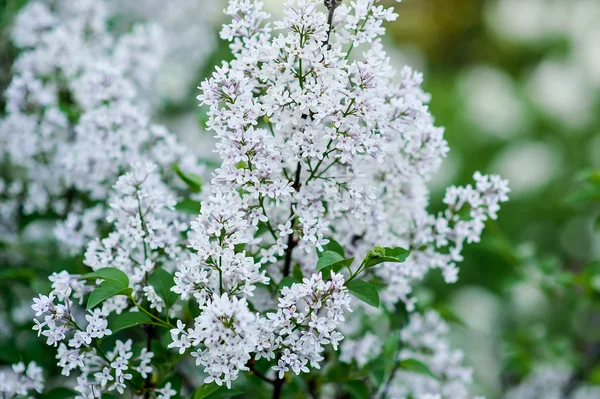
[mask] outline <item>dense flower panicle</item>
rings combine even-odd
[[[449,327],[435,311],[429,311],[423,315],[416,313],[411,314],[408,325],[401,330],[400,337],[403,345],[398,360],[409,359],[415,359],[427,365],[436,378],[400,369],[392,382],[388,397],[394,398],[417,397],[415,398],[427,397],[443,399],[460,399],[474,398],[469,393],[468,388],[472,381],[472,369],[463,365],[464,355],[462,351],[451,348],[448,337]]]
[[[182,322],[178,321],[177,329],[170,330],[173,342],[168,347],[179,348],[180,353],[184,353],[187,348],[202,345],[202,347],[191,353],[196,359],[196,364],[204,366],[204,370],[208,375],[204,383],[215,381],[218,385],[224,384],[231,389],[231,381],[237,378],[240,370],[248,370],[246,364],[251,358],[251,353],[255,351],[260,341],[258,316],[251,312],[248,308],[245,298],[240,299],[224,294],[220,297],[216,297],[206,306],[201,309],[201,314],[195,320],[194,328],[186,331]]]
[[[429,200],[426,185],[448,151],[442,128],[435,127],[427,106],[428,96],[421,89],[422,75],[404,66],[398,80],[378,37],[384,33],[381,22],[394,20],[397,14],[374,1],[363,1],[340,5],[334,10],[332,27],[328,25],[328,16],[319,1],[288,1],[285,8],[283,20],[270,24],[260,1],[231,1],[225,12],[232,17],[232,23],[224,25],[220,36],[231,42],[234,60],[217,68],[212,77],[201,84],[200,103],[210,107],[208,127],[216,133],[216,148],[223,162],[212,180],[213,198],[238,196],[248,250],[257,253],[270,278],[280,280],[286,252],[292,251],[292,261],[300,263],[307,274],[314,270],[317,251],[333,237],[358,258],[376,245],[401,246],[416,250],[404,265],[383,265],[372,272],[390,282],[382,294],[383,303],[390,306],[402,299],[412,307],[411,285],[433,268],[440,268],[449,282],[455,281],[463,242],[477,242],[486,218],[495,216],[500,202],[506,201],[508,189],[500,178],[476,175],[477,189],[455,188],[469,198],[470,220],[460,221],[457,209],[438,216],[429,215],[426,210]],[[191,243],[202,259],[207,256],[205,223],[195,226],[198,238]],[[267,225],[259,240],[252,240],[259,222]],[[212,208],[207,205],[199,217],[204,221]],[[369,47],[354,49],[367,42]]]
[[[343,337],[335,330],[350,302],[342,274],[334,274],[327,281],[315,273],[316,254],[333,237],[358,258],[376,245],[402,246],[416,251],[405,264],[373,268],[371,272],[387,281],[382,295],[386,306],[402,300],[412,305],[411,284],[432,268],[441,268],[449,282],[454,281],[463,243],[477,241],[484,221],[497,213],[498,203],[506,200],[507,184],[498,178],[476,175],[477,186],[451,189],[446,201],[450,211],[436,217],[427,213],[428,199],[427,183],[449,150],[441,128],[436,128],[427,107],[428,95],[421,90],[422,75],[405,66],[398,82],[379,38],[385,32],[381,22],[394,20],[397,14],[374,1],[330,4],[328,10],[317,0],[290,0],[285,4],[283,20],[271,24],[260,0],[231,0],[225,12],[233,21],[223,26],[220,37],[229,41],[235,59],[224,63],[201,85],[200,104],[209,107],[207,127],[216,134],[216,150],[223,162],[213,175],[210,197],[202,203],[200,214],[192,226],[190,245],[194,253],[176,271],[174,291],[186,299],[195,297],[204,313],[218,312],[217,298],[243,298],[236,306],[246,307],[252,302],[256,283],[278,282],[289,275],[293,264],[301,264],[301,273],[312,277],[282,290],[277,311],[255,321],[263,333],[257,349],[246,348],[238,355],[247,360],[251,351],[271,359],[278,351],[276,370],[280,379],[290,370],[297,374],[319,366],[324,343],[336,347]],[[243,365],[230,363],[224,368],[215,359],[228,350],[228,343],[206,344],[199,319],[191,329],[182,324],[173,331],[174,345],[182,351],[199,345],[198,360],[215,381],[229,384]],[[463,221],[458,216],[466,202],[471,207],[469,220]],[[368,43],[358,56],[353,49]]]
[[[5,94],[8,114],[0,123],[0,158],[11,165],[13,172],[3,183],[2,195],[7,197],[3,204],[8,213],[3,212],[2,231],[14,234],[19,213],[54,213],[67,222],[59,222],[55,237],[75,254],[98,232],[94,225],[104,218],[107,198],[117,177],[127,170],[129,163],[149,159],[158,164],[166,176],[171,175],[170,166],[176,161],[186,168],[195,168],[195,161],[164,127],[152,125],[147,114],[148,103],[139,93],[149,91],[162,58],[160,33],[153,25],[137,25],[129,32],[117,37],[107,29],[110,14],[105,1],[78,0],[74,1],[58,1],[52,9],[40,1],[29,3],[19,12],[13,32],[13,41],[22,51],[14,65],[14,77]],[[14,132],[19,132],[20,140],[14,140]]]
[[[329,344],[336,350],[343,337],[336,329],[339,324],[345,321],[345,313],[351,311],[350,306],[351,298],[347,289],[344,285],[344,276],[331,272],[331,280],[324,280],[320,273],[311,275],[310,279],[304,278],[302,283],[297,283],[282,289],[277,313],[268,313],[267,317],[270,323],[269,328],[275,339],[267,345],[267,349],[259,352],[259,356],[272,357],[274,349],[283,349],[283,354],[273,368],[277,371],[280,379],[287,372],[292,371],[297,374],[310,372],[308,366],[318,369],[323,358],[324,345]]]
[[[12,365],[12,369],[8,369],[0,370],[0,397],[7,399],[11,399],[21,397],[27,397],[35,392],[42,393],[44,386],[43,370],[34,362],[29,363],[27,366],[22,362]]]
[[[85,264],[95,270],[107,267],[119,269],[127,274],[134,296],[140,296],[147,299],[153,308],[161,312],[165,306],[163,301],[156,293],[153,287],[148,285],[147,278],[157,267],[172,272],[180,261],[184,243],[184,234],[188,228],[186,217],[174,211],[176,202],[158,174],[156,165],[146,162],[133,164],[130,171],[118,179],[114,187],[117,194],[110,203],[110,209],[107,216],[107,222],[114,225],[114,230],[104,239],[96,239],[90,242],[85,253]],[[126,304],[117,297],[115,299],[118,312]]]
[[[51,275],[52,289],[49,295],[39,295],[32,306],[36,316],[34,330],[46,338],[46,344],[58,347],[58,364],[64,375],[69,376],[74,371],[80,371],[75,389],[79,394],[78,398],[96,398],[99,392],[115,390],[123,395],[134,370],[145,378],[153,372],[152,358],[154,354],[145,347],[134,356],[132,349],[132,341],[117,341],[113,351],[103,354],[96,341],[112,334],[107,319],[110,314],[139,310],[136,303],[145,303],[160,314],[167,310],[167,305],[148,281],[148,277],[158,268],[173,270],[179,261],[187,228],[186,220],[174,211],[175,201],[158,174],[156,165],[146,163],[133,163],[129,172],[120,177],[114,186],[115,193],[106,220],[115,227],[104,240],[97,239],[89,243],[84,262],[95,271],[105,268],[119,269],[127,274],[132,300],[124,296],[114,296],[103,301],[101,306],[85,312],[79,307],[95,286],[87,284],[80,275],[71,275],[65,271]],[[168,399],[177,393],[169,387],[155,388],[156,394]],[[169,310],[171,315],[175,316],[178,308],[173,305]]]
[[[475,186],[449,187],[443,201],[447,206],[446,210],[437,215],[430,215],[422,208],[402,206],[397,203],[399,212],[379,222],[399,234],[402,228],[405,236],[404,245],[413,251],[406,262],[398,266],[394,264],[385,264],[376,271],[377,275],[389,282],[381,296],[383,302],[388,305],[394,304],[401,298],[411,310],[415,300],[409,297],[411,281],[422,279],[429,269],[436,268],[441,270],[446,282],[453,283],[458,279],[457,263],[463,260],[461,253],[465,243],[479,242],[485,223],[488,219],[496,219],[500,204],[508,200],[508,182],[495,175],[487,176],[476,172],[473,177],[476,182]],[[415,199],[415,205],[419,203],[427,204],[427,195],[422,185],[408,190],[407,195]],[[383,233],[378,242],[386,242]],[[406,227],[402,227],[401,220]],[[407,218],[410,222],[407,226]]]
[[[308,367],[320,368],[320,363],[323,359],[324,345],[331,344],[335,349],[343,337],[336,329],[337,325],[344,321],[344,313],[349,310],[350,296],[344,285],[344,280],[341,274],[332,273],[331,280],[324,281],[320,274],[314,274],[311,278],[282,289],[277,313],[268,313],[266,318],[249,310],[246,298],[239,299],[225,294],[210,299],[201,308],[201,314],[195,319],[193,328],[188,328],[179,320],[176,329],[171,330],[172,342],[168,347],[177,348],[181,354],[189,348],[200,347],[192,353],[198,365],[203,365],[205,372],[210,375],[204,381],[208,383],[214,381],[219,385],[226,384],[229,388],[232,381],[237,378],[240,370],[248,370],[246,364],[252,357],[274,359],[276,351],[281,351],[282,355],[273,369],[281,377],[290,370],[297,374],[310,371]]]
[[[79,34],[80,50],[97,62],[55,66],[64,74],[73,77],[66,89],[78,115],[63,112],[64,92],[37,78],[38,71],[15,79],[8,123],[28,123],[35,140],[42,120],[50,120],[47,134],[61,134],[67,140],[50,142],[43,164],[49,174],[48,158],[62,172],[59,187],[81,191],[94,206],[71,199],[61,204],[63,213],[71,212],[56,233],[76,247],[86,243],[83,234],[98,237],[88,244],[84,263],[99,273],[106,267],[122,270],[130,280],[125,295],[112,296],[85,313],[77,306],[101,281],[88,285],[83,277],[62,272],[51,277],[53,291],[34,300],[37,332],[58,349],[58,360],[65,376],[77,369],[77,390],[84,399],[109,390],[123,395],[135,373],[149,380],[154,371],[149,333],[146,348],[133,354],[132,341],[116,341],[113,351],[103,353],[96,341],[112,333],[106,320],[109,314],[136,311],[151,315],[152,323],[171,330],[170,348],[192,355],[207,375],[205,382],[228,386],[262,357],[271,362],[271,369],[263,379],[281,388],[287,373],[302,374],[321,368],[328,345],[336,351],[344,338],[339,328],[351,311],[351,294],[360,286],[377,290],[364,280],[381,280],[381,301],[390,308],[403,300],[412,311],[412,286],[432,269],[441,269],[447,282],[455,282],[463,244],[478,241],[486,220],[495,218],[501,202],[507,201],[508,184],[496,176],[474,175],[475,186],[450,187],[444,200],[447,210],[435,216],[427,212],[429,196],[427,184],[449,150],[441,128],[436,127],[427,106],[428,95],[421,90],[422,75],[405,66],[397,78],[382,45],[383,22],[396,20],[396,14],[377,0],[360,0],[344,4],[338,1],[288,0],[282,19],[271,24],[260,0],[230,0],[225,12],[233,20],[221,30],[221,37],[230,42],[234,60],[224,63],[201,85],[200,104],[209,107],[207,125],[215,134],[217,151],[221,160],[186,240],[187,222],[173,211],[176,201],[165,180],[164,166],[174,162],[185,163],[184,152],[167,131],[150,124],[138,92],[151,79],[142,71],[134,76],[129,69],[150,62],[144,34],[152,41],[157,37],[151,30],[135,29],[128,39],[101,41],[105,18],[94,13],[75,20],[101,34],[91,41]],[[436,313],[414,314],[401,336],[405,345],[398,360],[414,358],[428,365],[439,379],[402,371],[392,383],[394,397],[467,398],[472,371],[462,366],[462,353],[449,348],[446,325]],[[412,251],[405,263],[354,263],[345,261],[348,270],[316,269],[317,255],[325,257],[326,244],[342,245],[341,253],[360,260],[375,246],[384,251],[406,248]],[[151,281],[160,268],[173,274],[172,293],[199,306],[199,315],[188,323]],[[342,360],[363,366],[382,352],[374,335],[344,345]],[[19,40],[41,47],[47,33],[58,34],[41,10],[28,11],[42,15]],[[104,239],[95,233],[95,220],[103,216],[114,228]],[[41,209],[54,198],[41,186],[32,211]],[[160,389],[150,386],[151,394],[166,398],[176,393],[168,386]],[[0,194],[22,187],[5,184]],[[36,59],[24,60],[18,65],[36,65]],[[110,208],[98,202],[110,196]],[[105,49],[113,43],[116,50],[107,55]],[[34,145],[28,154],[39,153]]]

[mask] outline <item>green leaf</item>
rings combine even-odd
[[[330,267],[336,271],[338,271],[343,267],[348,267],[353,263],[354,258],[344,259],[339,253],[332,251],[324,251],[318,260],[316,267],[317,271],[320,271],[326,267]]]
[[[202,188],[203,184],[202,178],[198,175],[193,173],[187,172],[182,171],[176,163],[173,167],[176,174],[180,177],[182,181],[186,183],[191,192],[200,192]]]
[[[185,213],[194,215],[198,215],[200,213],[201,203],[198,201],[193,200],[188,198],[187,198],[175,204],[175,208],[178,212]]]
[[[284,287],[289,287],[296,283],[301,283],[302,280],[300,280],[293,276],[287,276],[283,278],[282,279],[279,284],[279,289],[283,288]]]
[[[207,398],[221,388],[221,386],[220,386],[213,382],[213,383],[208,384],[204,384],[201,386],[192,394],[191,399],[202,399]]]
[[[113,280],[106,280],[101,283],[101,285],[93,291],[90,295],[88,299],[86,310],[90,310],[105,300],[113,296],[119,295],[123,295],[127,296],[131,295],[132,289],[125,286],[122,282]]]
[[[415,373],[426,375],[435,379],[439,378],[431,371],[427,365],[415,359],[409,358],[410,359],[405,359],[400,362],[400,369],[408,371]]]
[[[103,268],[94,272],[82,275],[80,279],[100,279],[117,281],[121,283],[126,287],[130,286],[129,285],[129,280],[127,275],[122,271],[118,269],[114,268]]]
[[[344,258],[345,256],[345,252],[343,248],[338,242],[331,238],[329,238],[329,243],[323,246],[323,251],[318,251],[318,256],[320,257],[327,251],[331,251],[335,252]]]
[[[221,399],[235,397],[240,395],[244,393],[243,392],[238,390],[232,389],[228,389],[225,387],[219,387],[221,388],[214,393],[212,394],[207,398],[214,399]]]
[[[405,261],[410,254],[410,251],[400,247],[380,247],[376,246],[367,254],[364,260],[364,265],[368,268],[384,262],[388,262],[401,263]]]
[[[52,390],[45,394],[44,393],[44,398],[49,399],[64,399],[71,398],[77,395],[77,392],[74,391],[70,389],[62,387],[57,388],[53,389]]]
[[[454,323],[459,325],[465,328],[469,328],[468,327],[464,321],[452,310],[449,307],[445,306],[439,306],[435,308],[435,309],[442,318],[448,322]]]
[[[369,389],[365,382],[360,380],[352,380],[354,381],[349,381],[343,384],[344,390],[349,393],[352,398],[359,399],[368,399],[369,395]]]
[[[115,316],[109,319],[109,329],[114,333],[127,328],[142,324],[152,324],[152,320],[149,316],[142,312],[126,312]]]
[[[150,276],[148,280],[149,284],[153,286],[157,293],[165,302],[167,307],[169,308],[177,302],[178,296],[175,292],[171,291],[171,287],[175,285],[172,275],[163,269],[159,268],[154,271]]]
[[[352,294],[357,298],[370,305],[377,308],[379,307],[379,297],[378,292],[373,285],[363,280],[353,280],[348,283],[347,287]]]
[[[296,264],[293,269],[292,274],[292,276],[296,279],[301,282],[303,278],[303,274],[301,268],[298,264]]]

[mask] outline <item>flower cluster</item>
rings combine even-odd
[[[417,313],[411,314],[408,325],[401,330],[402,349],[399,353],[398,360],[411,359],[417,360],[428,366],[434,377],[405,370],[400,370],[391,382],[389,397],[394,398],[415,397],[419,398],[460,399],[473,397],[469,394],[468,387],[472,381],[472,369],[463,366],[463,352],[451,348],[448,338],[448,326],[435,311],[429,311],[423,315]]]
[[[66,375],[79,369],[77,389],[83,399],[105,391],[132,392],[171,397],[171,386],[157,387],[153,379],[161,373],[152,350],[152,328],[168,328],[172,337],[168,347],[192,356],[207,376],[203,381],[230,388],[242,372],[251,370],[273,386],[277,398],[288,375],[306,373],[324,366],[328,346],[336,351],[344,338],[340,328],[351,310],[352,295],[375,307],[379,306],[379,290],[385,306],[412,305],[411,287],[432,269],[442,269],[447,282],[455,282],[463,244],[478,241],[486,219],[495,218],[501,202],[507,201],[508,185],[498,177],[475,174],[475,186],[451,187],[443,201],[449,209],[435,216],[428,213],[429,192],[426,185],[448,151],[441,128],[436,127],[427,106],[428,97],[421,89],[422,75],[405,67],[398,78],[382,46],[383,22],[396,20],[396,14],[377,0],[364,0],[343,4],[337,0],[288,0],[282,20],[271,24],[260,0],[231,0],[225,12],[233,20],[221,30],[221,37],[229,41],[234,60],[222,64],[201,86],[200,103],[208,108],[208,128],[214,131],[221,161],[189,232],[186,220],[173,211],[176,202],[162,174],[165,164],[182,161],[183,153],[168,132],[149,124],[136,94],[149,79],[142,73],[129,77],[123,65],[137,65],[146,48],[138,37],[127,40],[134,54],[111,51],[115,65],[100,60],[78,72],[68,87],[69,99],[82,113],[63,120],[73,136],[64,142],[72,153],[48,158],[59,162],[65,186],[86,194],[88,202],[68,204],[70,215],[56,233],[82,246],[86,238],[74,239],[75,231],[93,233],[96,218],[104,216],[115,228],[105,237],[99,236],[88,245],[84,263],[95,272],[87,275],[53,274],[53,292],[35,300],[36,328],[51,345],[59,345],[59,364]],[[471,372],[462,365],[462,352],[451,350],[446,337],[447,327],[436,313],[414,314],[401,336],[405,346],[396,361],[413,358],[425,363],[440,380],[402,370],[392,382],[394,396],[467,398]],[[101,339],[118,331],[122,324],[107,321],[109,314],[112,320],[135,315],[134,325],[142,325],[146,336],[145,349],[136,349],[131,340],[118,340],[109,349]],[[345,345],[343,359],[363,366],[380,352],[372,335],[362,341]],[[40,22],[28,31],[53,31]],[[113,193],[109,211],[99,201]],[[87,312],[76,307],[87,297]],[[35,102],[48,99],[38,89]],[[188,301],[183,312],[176,299]],[[105,183],[119,175],[112,189]]]
[[[200,315],[195,320],[194,328],[185,331],[183,322],[179,321],[176,329],[171,330],[172,342],[169,347],[179,348],[180,355],[186,352],[186,348],[202,345],[204,349],[199,349],[191,354],[196,358],[196,364],[205,366],[204,370],[208,375],[204,383],[215,381],[218,385],[226,384],[231,389],[231,381],[237,378],[240,370],[248,370],[246,364],[251,357],[250,353],[255,351],[260,342],[258,317],[250,311],[244,298],[230,297],[226,293],[219,297],[214,298],[208,306],[204,306]]]
[[[131,339],[124,342],[117,340],[114,349],[105,352],[99,344],[102,339],[112,333],[108,325],[108,316],[112,314],[126,315],[130,312],[144,312],[148,317],[147,323],[168,325],[168,321],[158,316],[169,310],[172,315],[177,309],[157,294],[152,278],[157,269],[172,270],[178,262],[183,243],[182,235],[188,226],[173,209],[175,202],[156,171],[156,166],[148,163],[132,164],[131,171],[120,177],[114,187],[117,194],[112,200],[106,221],[114,225],[114,230],[104,239],[91,241],[86,252],[84,263],[97,272],[90,275],[72,275],[65,271],[51,275],[52,289],[49,295],[39,295],[32,306],[36,316],[34,330],[45,337],[48,345],[58,346],[58,363],[64,375],[69,376],[73,370],[80,370],[75,390],[80,393],[78,398],[96,398],[99,392],[115,390],[121,394],[126,391],[133,370],[146,379],[153,371],[152,360],[154,353],[143,347],[135,358]],[[119,290],[113,291],[123,294],[104,298],[102,305],[85,311],[79,308],[86,296],[96,289],[95,284],[86,284],[86,280],[109,280],[118,276],[103,274],[105,270],[121,271],[126,281]],[[167,399],[176,393],[168,385],[161,388],[145,387]],[[109,289],[115,285],[101,283],[98,290]],[[150,310],[142,307],[141,303],[147,303]],[[150,309],[154,309],[158,314],[152,314]]]
[[[343,336],[335,329],[344,319],[344,312],[349,310],[350,297],[341,274],[332,273],[331,280],[324,281],[320,274],[313,274],[311,278],[282,289],[277,313],[267,313],[266,318],[251,312],[245,298],[230,297],[227,293],[209,300],[201,308],[201,314],[195,319],[194,328],[186,328],[180,320],[176,329],[171,330],[173,342],[168,346],[176,348],[183,354],[189,347],[201,347],[191,354],[196,358],[196,364],[205,366],[204,371],[210,375],[205,380],[206,384],[214,381],[219,385],[225,384],[231,388],[231,381],[236,379],[240,370],[248,370],[246,364],[254,353],[257,360],[261,358],[274,359],[278,350],[281,354],[272,369],[277,372],[280,379],[290,370],[297,374],[310,371],[307,365],[318,369],[323,358],[324,345],[331,344],[335,349]]]
[[[269,348],[260,355],[272,358],[274,350],[283,349],[282,355],[273,369],[278,371],[279,378],[283,378],[284,374],[290,370],[297,374],[301,372],[309,372],[308,365],[319,370],[320,363],[323,359],[324,344],[331,344],[336,351],[339,343],[343,339],[343,335],[336,330],[337,326],[345,320],[344,313],[351,310],[350,306],[351,298],[345,285],[343,276],[332,272],[330,280],[324,281],[321,274],[313,274],[310,279],[305,278],[301,284],[297,283],[282,289],[277,313],[266,314],[269,321],[268,329],[274,334],[274,341],[262,346]]]
[[[53,290],[48,296],[40,294],[32,306],[36,316],[42,319],[35,319],[34,330],[47,338],[46,343],[58,347],[57,361],[63,375],[69,376],[73,370],[80,370],[82,375],[77,378],[77,385],[75,389],[79,392],[81,398],[92,398],[104,388],[117,391],[123,394],[126,380],[131,379],[132,375],[126,372],[129,368],[129,360],[132,356],[131,349],[131,342],[124,344],[118,340],[113,352],[105,354],[98,345],[98,341],[113,332],[108,328],[107,318],[109,311],[107,307],[98,308],[83,314],[75,306],[73,299],[77,299],[81,302],[85,293],[89,288],[76,276],[72,276],[65,272],[51,276]]]
[[[117,193],[110,204],[107,220],[115,229],[105,238],[91,241],[86,250],[84,263],[94,270],[111,267],[121,270],[128,276],[134,296],[143,295],[160,313],[164,305],[152,286],[147,285],[148,275],[158,267],[168,271],[173,271],[178,263],[183,249],[183,234],[188,228],[186,218],[175,212],[174,208],[176,201],[170,194],[168,189],[157,174],[156,165],[146,162],[132,164],[131,171],[118,178],[114,188]]]
[[[44,387],[43,370],[34,362],[29,363],[27,366],[22,362],[12,365],[12,370],[0,370],[0,396],[5,399],[10,399],[23,396],[26,397],[34,391],[41,393]]]
[[[79,0],[74,1],[59,1],[51,8],[42,2],[31,2],[19,12],[13,32],[13,41],[22,51],[14,66],[14,76],[6,92],[8,114],[0,123],[0,158],[12,167],[11,176],[3,176],[0,193],[7,198],[3,203],[3,231],[15,233],[20,214],[47,213],[58,215],[58,219],[67,219],[56,228],[55,237],[75,254],[84,247],[89,239],[97,235],[97,223],[105,218],[106,200],[110,194],[112,183],[136,160],[150,159],[170,174],[170,166],[176,161],[192,168],[195,161],[187,155],[185,150],[165,128],[151,124],[147,112],[148,102],[138,94],[152,87],[153,77],[161,62],[162,47],[159,30],[151,25],[137,25],[129,32],[117,37],[106,27],[111,16],[104,1]],[[19,140],[14,140],[14,132],[19,132]]]
[[[439,167],[448,150],[441,128],[435,127],[426,104],[428,97],[421,89],[422,75],[405,66],[398,80],[378,37],[385,32],[380,23],[396,19],[396,14],[371,0],[339,5],[333,1],[325,14],[317,1],[291,1],[286,4],[284,18],[271,27],[265,22],[268,16],[259,1],[231,1],[226,11],[234,21],[224,27],[220,35],[231,42],[234,60],[221,66],[202,86],[201,103],[210,107],[208,127],[215,131],[222,163],[213,180],[214,198],[235,197],[240,221],[235,230],[247,235],[243,242],[258,252],[269,277],[278,280],[289,273],[291,263],[300,263],[304,272],[309,273],[314,267],[317,252],[333,237],[358,258],[376,245],[402,246],[416,251],[401,268],[384,266],[372,272],[389,282],[382,295],[384,303],[392,305],[401,299],[411,305],[411,284],[434,268],[442,269],[448,282],[455,281],[462,243],[477,241],[486,218],[494,217],[500,202],[506,201],[508,189],[505,182],[496,177],[476,175],[477,187],[450,188],[448,199],[457,191],[463,197],[441,216],[427,214],[428,199],[427,182]],[[207,254],[199,243],[206,243],[205,223],[197,225],[198,239],[192,243],[203,259]],[[467,196],[471,207],[469,220],[461,221],[459,211]],[[259,221],[266,226],[259,242],[251,239],[259,230]],[[364,43],[370,43],[359,58],[354,50]],[[211,208],[207,206],[199,218],[205,221]]]
[[[411,212],[410,221],[404,232],[406,245],[412,249],[411,256],[400,267],[385,263],[375,274],[389,283],[382,293],[382,301],[389,306],[402,299],[411,310],[416,299],[408,297],[411,281],[422,279],[430,268],[436,268],[442,270],[445,281],[451,283],[457,281],[458,273],[456,263],[463,260],[461,253],[465,243],[479,242],[487,219],[496,219],[499,208],[499,204],[508,200],[508,182],[495,175],[487,176],[476,172],[473,177],[475,181],[475,186],[469,185],[462,187],[449,186],[443,200],[447,207],[445,211],[437,215],[430,215],[423,209],[399,207],[402,211],[395,215],[391,215],[380,222],[392,230],[399,232],[397,226],[402,226],[397,217],[406,210]],[[426,195],[422,186],[419,190],[409,191],[408,195],[414,197],[417,202],[427,202]],[[381,235],[380,242],[385,240]],[[402,219],[408,215],[401,215]]]
[[[330,282],[313,281],[318,252],[334,238],[355,257],[363,256],[375,245],[404,246],[416,251],[402,267],[385,265],[368,272],[385,280],[383,299],[390,306],[402,299],[411,305],[411,284],[432,268],[443,269],[448,281],[456,281],[455,262],[459,261],[463,243],[477,241],[485,219],[495,216],[499,203],[507,200],[507,184],[498,178],[476,175],[477,185],[450,189],[446,201],[450,209],[437,217],[427,214],[428,194],[425,184],[440,165],[448,149],[441,129],[436,127],[426,105],[427,95],[421,91],[422,75],[405,67],[398,81],[381,44],[382,22],[395,20],[397,14],[374,1],[355,2],[348,5],[327,1],[324,13],[319,1],[287,1],[283,19],[270,26],[261,1],[231,0],[226,11],[233,23],[224,25],[220,37],[231,42],[234,60],[221,66],[201,85],[200,104],[209,107],[207,127],[216,133],[216,148],[223,162],[212,179],[210,198],[203,203],[190,240],[194,255],[179,267],[174,291],[185,298],[195,297],[205,313],[221,295],[246,297],[251,304],[256,283],[276,283],[290,275],[293,265],[299,265],[302,275],[311,275],[312,284],[333,284],[341,289],[344,275],[335,275]],[[330,329],[325,337],[317,319],[306,328],[297,328],[307,315],[299,312],[302,321],[295,321],[297,294],[284,288],[280,306],[291,296],[292,309],[280,309],[275,320],[275,335],[294,333],[284,339],[283,353],[276,359],[281,376],[289,370],[306,372],[305,363],[318,368],[322,347],[312,345],[322,339],[336,346],[342,335]],[[460,220],[465,203],[471,207],[469,220]],[[360,57],[353,50],[365,43],[370,43]],[[304,299],[312,308],[320,302]],[[341,299],[339,305],[342,310],[348,303]],[[235,366],[229,374],[238,373]]]

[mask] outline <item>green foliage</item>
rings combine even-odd
[[[158,296],[164,300],[168,309],[176,303],[179,297],[175,292],[171,291],[171,287],[175,285],[173,278],[171,274],[162,269],[158,268],[149,277],[148,281],[154,288]]]
[[[75,397],[78,393],[74,391],[73,390],[61,387],[58,388],[52,389],[52,390],[44,394],[44,398],[49,399],[66,399]]]
[[[128,287],[129,285],[129,279],[126,274],[122,271],[118,269],[114,268],[103,268],[94,272],[85,274],[81,276],[81,279],[102,279],[112,281],[120,282],[123,286]]]
[[[295,276],[287,276],[283,278],[282,279],[279,284],[279,288],[288,287],[292,286],[292,285],[297,283],[301,283],[302,281]]]
[[[132,289],[122,283],[122,282],[114,280],[106,280],[101,283],[99,287],[94,290],[90,295],[87,303],[86,310],[90,310],[107,299],[114,296],[122,295],[126,296],[130,296],[132,292]]]
[[[214,383],[204,384],[197,389],[191,396],[190,399],[215,399],[235,397],[243,394],[240,391],[233,389],[230,390],[223,386],[220,386],[213,382]]]
[[[345,252],[343,247],[337,241],[332,238],[329,238],[329,243],[323,246],[323,251],[319,251],[319,257],[324,252],[328,251],[332,251],[338,254],[342,257],[345,257]]]
[[[427,365],[415,359],[410,358],[408,359],[401,360],[399,365],[400,369],[407,371],[416,373],[426,375],[435,379],[438,377],[431,371]]]
[[[380,303],[379,298],[378,292],[374,286],[367,282],[362,280],[351,280],[347,285],[348,290],[357,298],[366,303],[374,307],[378,308]]]
[[[352,398],[357,399],[369,399],[369,390],[370,392],[368,385],[364,381],[360,380],[352,380],[354,381],[349,381],[343,384],[342,386],[345,391],[349,393]]]
[[[316,267],[316,271],[321,271],[326,268],[330,268],[336,272],[338,272],[344,267],[350,267],[354,260],[354,258],[350,258],[346,259],[341,255],[337,252],[331,251],[328,250],[319,254],[319,258]]]
[[[185,172],[181,170],[179,166],[176,163],[173,167],[173,169],[180,178],[188,187],[190,191],[196,193],[201,191],[203,184],[203,180],[199,175],[189,172]]]
[[[400,247],[391,248],[389,247],[379,247],[377,246],[367,253],[363,262],[367,268],[372,267],[381,263],[386,262],[401,263],[405,261],[410,254],[410,251],[407,250]]]
[[[201,207],[201,203],[198,201],[193,200],[189,198],[186,198],[176,204],[175,208],[178,212],[191,214],[194,215],[198,215],[200,212]]]
[[[139,325],[146,324],[152,324],[152,320],[149,316],[144,313],[140,312],[125,312],[109,318],[109,328],[113,334],[119,331],[132,327]]]

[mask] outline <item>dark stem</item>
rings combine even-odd
[[[272,398],[275,399],[279,399],[281,398],[282,388],[284,383],[284,379],[276,379],[274,385],[273,394]]]
[[[315,379],[309,379],[308,382],[308,392],[312,399],[319,399],[318,394],[317,384]]]
[[[330,41],[330,37],[332,29],[333,18],[335,10],[337,7],[341,2],[341,0],[324,0],[324,4],[328,9],[329,13],[328,14],[328,19],[327,24],[328,22],[327,38],[324,44],[328,46],[328,49],[331,48]]]
[[[270,378],[266,376],[255,368],[255,363],[254,359],[251,359],[247,364],[247,366],[250,370],[253,373],[258,377],[263,380],[273,385],[276,383],[276,380]]]
[[[284,277],[288,276],[290,273],[292,258],[292,252],[298,242],[294,239],[294,233],[292,232],[288,237],[287,247],[285,257],[283,272]],[[301,168],[301,164],[298,162],[293,185],[294,190],[297,191],[300,186]],[[293,215],[294,211],[294,202],[290,206],[290,215]],[[291,222],[292,231],[295,225],[296,218],[294,217]]]

